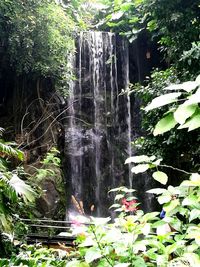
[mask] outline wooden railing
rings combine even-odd
[[[30,244],[31,243],[41,243],[49,246],[50,245],[52,244],[63,243],[68,246],[75,246],[75,242],[76,236],[73,235],[71,230],[73,224],[74,226],[74,222],[70,221],[61,221],[45,219],[29,220],[31,219],[20,219],[21,223],[22,222],[27,226],[28,230],[26,236],[26,242]],[[82,225],[90,225],[90,223],[79,223]]]

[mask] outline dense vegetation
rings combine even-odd
[[[143,86],[133,85],[133,92],[137,91],[139,97],[143,99],[143,105],[145,106],[154,98],[166,92],[165,88],[172,83],[177,83],[189,80],[194,80],[200,72],[199,59],[199,5],[198,1],[186,1],[182,0],[162,1],[147,0],[131,1],[126,1],[121,0],[117,1],[104,1],[106,8],[101,14],[102,18],[100,22],[102,29],[109,27],[123,35],[127,36],[131,43],[142,31],[147,31],[152,40],[156,41],[168,66],[166,70],[155,70]],[[198,130],[188,134],[184,131],[179,131],[175,130],[155,138],[151,134],[156,123],[161,117],[160,110],[152,111],[143,114],[143,126],[147,133],[147,138],[138,140],[138,143],[144,150],[162,157],[169,163],[173,162],[178,167],[184,166],[187,168],[195,168],[199,160],[198,156],[199,152],[195,141],[199,139]],[[178,152],[171,158],[174,148]],[[191,161],[189,165],[188,157]]]
[[[69,252],[53,252],[43,248],[23,245],[19,248],[13,244],[13,233],[15,234],[13,223],[24,210],[30,212],[29,205],[34,202],[36,191],[40,195],[40,190],[35,182],[47,176],[56,176],[55,172],[50,168],[51,164],[59,167],[60,161],[57,156],[58,150],[52,150],[41,162],[42,169],[37,169],[33,176],[26,181],[27,175],[19,164],[23,161],[24,155],[13,142],[7,142],[2,138],[0,142],[0,223],[0,249],[1,255],[0,266],[63,266],[72,267],[97,266],[134,267],[149,266],[200,266],[200,234],[200,204],[199,145],[200,111],[199,107],[200,97],[200,68],[199,64],[200,54],[199,31],[200,22],[199,1],[195,0],[141,0],[129,1],[117,0],[113,1],[103,0],[99,3],[101,8],[97,16],[97,2],[73,1],[69,2],[48,0],[42,1],[37,0],[25,1],[3,0],[0,4],[0,22],[1,60],[0,69],[1,77],[5,78],[5,73],[12,72],[15,77],[28,75],[33,80],[37,80],[43,77],[50,78],[62,91],[66,89],[62,86],[73,79],[70,63],[71,52],[74,51],[74,35],[81,29],[86,29],[86,25],[91,23],[91,18],[100,29],[111,30],[126,36],[132,43],[140,33],[146,31],[150,37],[157,42],[167,67],[163,70],[154,70],[150,78],[142,84],[134,84],[130,86],[130,92],[134,92],[142,99],[144,108],[142,112],[145,135],[134,142],[138,152],[138,156],[127,159],[126,164],[133,164],[132,173],[140,173],[146,171],[153,171],[153,178],[162,184],[162,188],[152,189],[148,193],[158,195],[158,201],[162,208],[162,216],[157,212],[144,214],[140,209],[133,195],[134,190],[123,187],[111,190],[110,194],[117,192],[113,206],[118,214],[112,224],[109,218],[103,219],[88,218],[92,226],[82,229],[77,239],[77,250]],[[4,129],[0,129],[1,137]],[[181,184],[175,187],[171,184]],[[167,183],[168,187],[164,188]]]

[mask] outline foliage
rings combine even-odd
[[[115,202],[112,206],[118,214],[112,223],[110,218],[96,218],[90,217],[91,225],[87,228],[82,228],[84,232],[80,233],[77,239],[77,251],[72,252],[49,250],[35,246],[29,246],[23,245],[17,255],[13,255],[10,260],[6,259],[1,259],[0,266],[19,266],[23,265],[32,266],[63,266],[70,267],[109,266],[122,267],[126,266],[139,267],[152,266],[168,267],[183,263],[187,266],[199,266],[200,262],[199,235],[200,205],[199,192],[200,194],[200,174],[194,173],[186,180],[176,187],[170,186],[166,189],[160,188],[149,190],[148,193],[158,195],[158,201],[163,206],[164,218],[159,218],[159,212],[153,212],[144,214],[138,207],[135,202],[135,209],[125,209],[124,200],[130,202],[136,199],[133,195],[134,190],[121,187],[111,190],[110,193],[117,193],[115,197]],[[145,156],[134,158],[138,163],[142,160],[149,160]]]
[[[14,143],[6,142],[2,139],[0,142],[1,153],[0,164],[0,231],[11,231],[12,226],[11,221],[12,223],[12,217],[15,212],[16,205],[20,206],[22,201],[22,200],[26,203],[35,201],[34,200],[35,195],[31,187],[20,178],[20,169],[17,168],[12,170],[9,169],[9,158],[16,157],[20,160],[23,158],[23,153],[18,149],[14,147]]]
[[[183,53],[180,59],[184,64],[185,66],[189,66],[187,68],[191,69],[191,67],[193,71],[196,75],[196,73],[200,68],[199,64],[200,52],[200,42],[198,41],[196,42],[192,42],[192,45],[190,49],[188,50],[183,51]]]
[[[76,30],[87,30],[87,29],[92,27],[93,25],[93,23],[94,17],[99,10],[100,10],[105,6],[101,4],[100,1],[96,0],[74,0],[70,1],[62,0],[57,0],[57,1],[70,16],[71,16],[78,26],[78,29]]]
[[[147,150],[149,155],[154,155],[159,158],[163,158],[166,163],[173,166],[190,171],[192,168],[193,172],[198,171],[199,153],[199,149],[196,145],[196,140],[199,140],[199,131],[194,131],[186,132],[187,127],[181,131],[177,129],[179,124],[176,120],[180,121],[183,116],[189,120],[190,114],[195,106],[195,104],[183,106],[182,105],[187,98],[189,98],[196,93],[198,86],[198,79],[181,83],[174,68],[170,68],[164,71],[158,71],[156,70],[152,73],[151,78],[147,85],[133,85],[132,90],[137,96],[143,100],[143,109],[141,110],[142,116],[142,127],[144,131],[144,136],[139,138],[133,142],[133,146],[135,146],[140,154],[145,154]],[[151,135],[153,132],[156,136]],[[194,88],[190,88],[193,84]],[[181,112],[183,108],[185,112]],[[155,130],[155,125],[157,126]]]
[[[23,160],[24,156],[22,151],[16,148],[16,143],[12,142],[7,142],[3,139],[0,139],[0,155],[2,158],[9,157],[14,157],[20,160]],[[0,127],[0,136],[1,138],[4,132],[4,129]]]
[[[36,174],[31,177],[30,176],[30,180],[37,180],[37,184],[38,182],[39,184],[43,181],[48,177],[49,179],[50,177],[54,178],[57,176],[56,171],[56,169],[60,167],[60,163],[61,161],[59,157],[58,158],[59,151],[54,147],[52,147],[49,152],[48,151],[45,157],[40,163],[42,164],[41,167],[36,169]]]
[[[101,23],[104,28],[108,26],[116,31],[120,32],[127,36],[132,42],[140,31],[145,29],[151,32],[153,38],[159,42],[161,49],[167,52],[169,59],[175,61],[179,60],[183,52],[191,49],[192,43],[199,41],[199,4],[198,0],[190,0],[186,1],[182,0],[171,0],[170,3],[166,0],[142,0],[130,1],[120,0],[112,1],[106,0],[102,2],[105,3],[107,7],[100,13]]]
[[[1,39],[3,53],[1,53],[2,58],[2,64],[1,68],[8,69],[12,66],[12,68],[18,75],[31,74],[33,78],[42,76],[54,78],[56,80],[71,78],[71,72],[69,56],[74,50],[73,32],[75,25],[73,21],[54,0],[50,0],[38,1],[39,0],[23,1],[19,0],[15,1],[1,1],[0,6],[0,41]]]
[[[173,84],[165,88],[166,91],[176,91],[172,93],[167,93],[152,100],[152,102],[144,109],[147,111],[167,105],[173,104],[169,109],[166,115],[159,121],[157,123],[154,130],[154,135],[162,134],[168,131],[178,124],[179,124],[178,129],[188,128],[188,131],[192,131],[200,127],[200,113],[199,109],[198,104],[200,100],[200,76],[198,76],[195,81],[188,81],[181,84]]]
[[[34,246],[35,245],[27,245],[23,244],[20,248],[18,255],[14,255],[9,259],[4,258],[0,259],[0,266],[8,266],[12,267],[17,266],[24,266],[35,267],[40,266],[38,267],[50,266],[65,267],[67,262],[66,260],[68,255],[65,251],[52,249],[48,249],[43,247],[39,244]]]
[[[142,266],[173,266],[173,262],[187,262],[187,266],[198,266],[200,263],[199,236],[197,233],[199,230],[199,224],[194,221],[200,219],[200,201],[198,196],[200,188],[199,178],[199,174],[193,174],[190,179],[184,182],[178,187],[169,186],[168,189],[153,189],[148,192],[159,195],[158,200],[160,204],[164,204],[163,209],[165,213],[165,217],[160,220],[158,211],[145,214],[140,209],[128,210],[124,209],[123,200],[125,197],[131,201],[133,197],[131,192],[135,191],[122,187],[111,190],[111,192],[117,192],[115,199],[116,203],[111,206],[120,214],[115,218],[114,223],[110,223],[110,218],[91,218],[91,225],[85,233],[80,234],[78,239],[79,249],[79,260],[75,259],[67,265],[76,267],[81,266],[133,266],[137,267]]]

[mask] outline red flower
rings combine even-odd
[[[137,209],[137,201],[134,199],[130,201],[127,201],[124,197],[122,200],[122,205],[124,205],[125,211],[130,212],[135,212]]]

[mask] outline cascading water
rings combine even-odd
[[[129,60],[128,43],[123,39],[117,37],[114,33],[102,32],[82,32],[77,41],[77,53],[74,60],[74,67],[77,80],[71,83],[68,103],[69,119],[65,126],[65,153],[66,157],[65,164],[67,184],[68,186],[67,191],[79,201],[83,202],[86,214],[90,213],[90,206],[95,205],[95,215],[103,216],[108,214],[108,208],[112,201],[111,197],[107,192],[112,188],[122,184],[131,187],[135,185],[132,180],[132,175],[128,166],[124,166],[125,159],[131,155],[132,125],[134,123],[131,118],[131,101],[130,96],[126,93],[122,94],[121,90],[128,91],[129,81]]]

